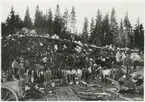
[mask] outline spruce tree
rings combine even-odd
[[[36,30],[37,30],[38,33],[41,32],[41,28],[43,28],[43,19],[44,21],[42,10],[41,12],[38,5],[37,5],[35,13],[34,25]]]
[[[102,39],[102,44],[105,45],[110,45],[112,42],[112,37],[110,31],[109,17],[109,16],[107,13],[104,17],[102,24],[102,36],[103,34]]]
[[[98,9],[97,13],[96,22],[94,33],[93,45],[94,44],[95,44],[99,46],[103,45],[102,44],[101,39],[102,41],[101,37],[102,39],[102,15],[100,10]]]
[[[54,33],[58,35],[60,35],[62,28],[62,21],[60,11],[59,5],[57,4],[56,12],[55,12],[54,25]]]
[[[84,20],[83,29],[82,35],[82,39],[83,43],[88,43],[88,20],[85,16]]]
[[[141,25],[138,17],[135,27],[134,32],[135,37],[134,38],[134,46],[142,50],[143,50],[144,46],[144,32],[143,28],[144,30],[142,23]]]
[[[125,47],[125,40],[124,31],[123,22],[121,18],[119,29],[118,38],[117,36],[117,41],[116,41],[119,47]]]
[[[29,7],[27,5],[27,7],[24,19],[23,24],[24,22],[24,27],[29,28],[27,29],[32,29],[33,24],[31,19],[29,11]]]
[[[76,33],[77,29],[76,28],[76,14],[74,6],[73,5],[72,10],[70,16],[70,21],[71,19],[70,23],[71,21],[70,29],[72,34]]]
[[[94,31],[95,27],[95,23],[93,17],[92,17],[90,26],[90,30],[89,43],[93,44],[91,43],[93,43],[92,40],[93,42]]]
[[[6,27],[8,31],[7,32],[7,33],[12,34],[14,34],[15,33],[23,27],[23,24],[21,19],[19,15],[18,14],[16,15],[14,10],[13,7],[12,7],[9,15],[6,20]]]
[[[6,22],[7,27],[8,31],[9,35],[10,34],[14,33],[16,28],[15,23],[15,12],[13,6],[11,8],[10,15],[7,17]]]
[[[114,7],[111,12],[110,25],[111,36],[110,34],[111,37],[109,38],[113,38],[111,42],[112,44],[116,45],[116,39],[118,35],[118,24],[116,19],[116,15],[115,12],[116,14],[115,9]]]
[[[21,29],[22,29],[23,25],[23,23],[19,15],[17,15],[19,14],[15,15],[15,26],[17,30],[17,31]]]
[[[65,8],[65,11],[63,15],[63,19],[64,29],[65,31],[69,31],[69,16],[67,8]]]
[[[48,33],[52,34],[53,32],[53,17],[51,8],[49,8],[48,15]]]
[[[132,45],[131,39],[132,35],[132,27],[128,16],[128,12],[127,12],[124,18],[124,22],[125,32],[124,30],[125,36],[125,46],[127,47],[131,47]]]

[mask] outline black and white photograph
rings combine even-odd
[[[145,4],[144,0],[22,0],[0,0],[1,41],[1,101],[144,101],[144,32]]]

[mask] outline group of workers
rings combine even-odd
[[[66,68],[62,68],[58,67],[56,71],[54,72],[49,68],[47,66],[48,58],[46,57],[42,58],[42,61],[45,68],[43,70],[43,68],[38,70],[33,66],[32,65],[28,60],[24,60],[24,59],[21,55],[19,58],[15,59],[14,60],[12,63],[12,68],[8,68],[11,69],[8,73],[8,81],[14,79],[21,79],[19,78],[24,77],[26,78],[28,83],[30,82],[33,83],[37,83],[43,85],[47,84],[53,81],[51,80],[54,79],[60,79],[62,84],[64,82],[67,84],[75,84],[80,82],[81,80],[88,81],[88,79],[95,79],[95,77],[100,77],[103,79],[106,77],[110,77],[112,73],[111,72],[112,65],[110,68],[110,65],[113,61],[112,60],[108,67],[101,64],[103,63],[97,63],[97,59],[95,62],[95,59],[87,59],[86,64],[85,62],[86,66],[85,68],[75,68],[75,66]],[[116,61],[118,62],[126,57],[128,57],[122,51],[122,53],[118,50],[115,57],[116,57]],[[104,58],[100,57],[101,62],[107,63],[106,60],[108,58]],[[117,74],[116,72],[115,74]]]

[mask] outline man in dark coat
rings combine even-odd
[[[61,84],[62,82],[62,77],[63,79],[62,70],[59,68],[58,67],[57,74],[57,78],[61,80]]]

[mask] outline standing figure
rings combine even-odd
[[[43,69],[40,69],[39,74],[39,83],[42,87],[44,85],[44,81],[45,77]]]
[[[32,69],[31,80],[32,83],[36,83],[38,79],[36,78],[38,78],[36,70],[35,71],[33,67]]]
[[[51,72],[52,71],[48,68],[46,71],[46,77],[45,75],[46,79],[45,77],[46,81],[46,84],[50,83],[52,75]]]
[[[12,68],[14,76],[15,75],[18,73],[19,69],[19,65],[17,61],[16,62],[16,58],[12,63]]]
[[[96,73],[95,72],[97,68],[97,64],[94,64],[92,68],[92,79],[94,80],[95,79],[95,75]]]
[[[71,73],[70,75],[70,70],[68,68],[67,73],[67,84],[69,84],[71,80],[70,79]]]
[[[27,83],[31,82],[32,70],[31,66],[28,70],[27,68],[27,74],[28,78],[27,76],[28,80],[27,78]]]
[[[88,69],[88,76],[90,79],[92,72],[92,66],[90,64],[90,67]]]
[[[23,61],[21,60],[19,64],[20,72],[20,73],[22,77],[25,72],[25,69]]]
[[[80,82],[81,80],[82,74],[82,70],[80,69],[78,69],[77,72],[78,81]]]
[[[75,78],[76,74],[76,70],[74,68],[71,72],[72,76],[72,80],[74,84],[76,83]]]
[[[63,79],[62,70],[59,68],[58,67],[57,74],[57,78],[60,79],[62,85],[62,77]]]

